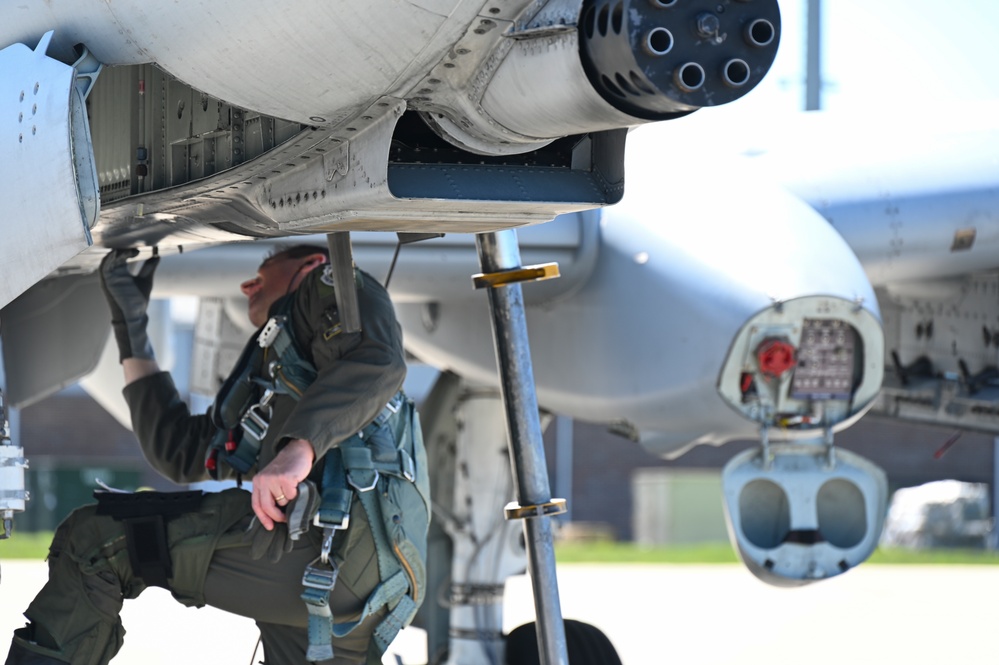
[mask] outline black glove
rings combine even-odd
[[[111,323],[120,354],[120,360],[131,358],[154,360],[154,354],[146,332],[148,322],[147,309],[153,282],[153,274],[159,262],[159,257],[155,256],[147,260],[136,275],[132,275],[128,269],[127,260],[139,254],[137,248],[136,249],[113,250],[106,255],[100,266],[101,285],[111,311]]]
[[[291,551],[295,541],[308,531],[319,508],[320,498],[318,490],[314,483],[306,480],[298,484],[298,495],[282,508],[287,518],[287,523],[276,523],[270,532],[263,527],[255,516],[243,537],[243,542],[249,542],[251,558],[256,560],[266,556],[270,562],[277,563],[283,554]]]

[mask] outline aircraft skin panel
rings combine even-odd
[[[972,110],[967,121],[944,132],[927,133],[924,127],[912,120],[897,127],[880,126],[859,130],[860,135],[848,140],[838,131],[824,131],[825,120],[820,117],[803,125],[813,130],[799,137],[800,141],[787,140],[750,162],[754,168],[763,169],[820,212],[852,246],[876,286],[902,281],[955,276],[999,267],[999,160],[999,131],[992,122],[975,120],[979,114]],[[994,104],[978,111],[983,115],[999,111]]]
[[[76,85],[77,76],[73,68],[47,56],[50,34],[33,49],[23,45],[15,45],[0,51],[0,113],[11,121],[0,134],[0,194],[5,214],[0,215],[4,276],[0,283],[0,307],[4,306],[62,264],[93,244],[90,229],[96,223],[99,207],[95,170],[85,115],[83,95]],[[41,245],[46,251],[35,251]]]
[[[75,43],[85,43],[107,65],[156,63],[182,81],[236,105],[280,118],[306,123],[314,116],[333,123],[367,105],[374,96],[393,91],[402,93],[463,34],[483,3],[452,0],[417,3],[389,0],[373,4],[365,0],[330,3],[313,0],[296,0],[279,5],[261,0],[186,1],[180,13],[174,3],[122,2],[107,3],[100,0],[58,0],[52,2],[24,5],[5,13],[5,24],[0,30],[0,43],[32,42],[47,30],[56,29],[57,45],[67,50]],[[523,0],[514,4],[518,9],[531,4]],[[246,67],[248,54],[254,65]]]

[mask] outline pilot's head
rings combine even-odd
[[[310,271],[328,261],[328,248],[316,245],[295,245],[293,246],[280,248],[266,258],[258,268],[256,277],[241,283],[241,290],[248,299],[248,311],[250,320],[255,326],[259,327],[266,323],[271,305],[285,295],[295,290]]]

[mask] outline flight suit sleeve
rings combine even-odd
[[[179,394],[169,373],[160,372],[135,381],[124,388],[123,393],[130,410],[134,430],[145,458],[157,472],[178,484],[207,480],[208,476],[205,468],[205,458],[209,444],[217,431],[207,415],[192,415]]]
[[[305,439],[312,444],[317,461],[329,450],[370,423],[401,387],[406,373],[401,331],[387,292],[368,274],[358,271],[358,297],[361,315],[362,331],[358,333],[342,333],[333,287],[322,280],[323,270],[317,269],[310,274],[299,288],[293,311],[296,338],[303,347],[308,339],[308,351],[318,372],[317,380],[310,385],[281,428],[278,440]]]

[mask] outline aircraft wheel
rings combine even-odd
[[[614,647],[607,636],[595,626],[575,620],[564,620],[566,636],[569,665],[623,665]],[[506,636],[506,665],[540,665],[536,632],[536,626],[533,622],[517,627]]]

